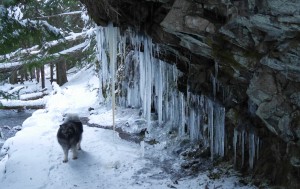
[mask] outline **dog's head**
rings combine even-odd
[[[70,136],[74,135],[75,131],[75,130],[69,123],[65,123],[61,125],[60,124],[60,129],[62,134],[67,137],[71,137]]]

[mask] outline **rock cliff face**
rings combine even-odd
[[[184,91],[188,85],[192,92],[213,96],[226,107],[228,140],[232,141],[234,130],[249,132],[255,131],[261,140],[259,160],[252,171],[258,178],[262,175],[268,178],[273,185],[282,185],[292,187],[300,187],[300,49],[300,0],[291,0],[287,1],[277,0],[108,0],[80,0],[87,8],[90,15],[97,24],[104,26],[111,22],[123,29],[130,27],[149,36],[161,46],[164,59],[171,63],[176,63],[178,68],[184,73],[179,82],[180,89]],[[231,142],[227,142],[228,158],[232,151]],[[241,154],[236,154],[237,158],[241,160]],[[248,170],[245,165],[242,170]]]

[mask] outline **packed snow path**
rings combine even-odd
[[[83,151],[79,151],[78,159],[74,161],[71,157],[72,153],[69,154],[69,159],[68,163],[63,163],[63,153],[61,148],[56,141],[56,128],[59,122],[53,115],[42,112],[37,112],[27,122],[35,123],[35,116],[49,124],[44,125],[39,129],[32,127],[25,128],[13,138],[8,140],[2,150],[8,150],[8,154],[1,162],[0,168],[1,188],[10,189],[33,189],[37,188],[46,189],[50,189],[61,188],[66,189],[73,188],[88,189],[92,188],[113,189],[126,189],[130,188],[134,189],[147,188],[160,189],[173,187],[185,189],[204,188],[207,186],[223,188],[249,188],[247,187],[237,187],[235,178],[229,178],[212,181],[204,174],[193,179],[187,178],[180,180],[175,185],[168,174],[163,172],[162,168],[153,166],[153,162],[141,156],[140,145],[125,141],[121,139],[111,130],[90,127],[84,126],[82,146]]]
[[[62,123],[63,114],[68,112],[77,113],[83,117],[88,117],[96,124],[106,125],[102,122],[111,122],[109,111],[95,112],[91,116],[88,108],[93,107],[100,109],[97,98],[97,85],[98,79],[93,73],[93,69],[85,69],[73,76],[68,84],[61,88],[54,84],[52,94],[47,98],[46,109],[38,110],[32,114],[32,116],[25,120],[22,126],[22,130],[13,137],[7,140],[1,149],[0,158],[0,189],[69,189],[73,188],[88,189],[94,188],[109,189],[162,189],[166,188],[191,189],[224,188],[228,189],[235,188],[252,188],[248,186],[241,186],[237,178],[233,176],[223,177],[216,180],[212,180],[208,178],[207,173],[201,173],[192,178],[188,177],[182,178],[174,181],[168,173],[154,159],[148,158],[155,155],[157,161],[163,162],[168,158],[164,152],[163,146],[146,146],[145,157],[142,157],[141,147],[137,144],[120,139],[117,133],[111,130],[84,126],[82,145],[83,150],[79,152],[77,160],[72,160],[72,152],[69,153],[69,163],[63,163],[63,152],[56,139],[56,133],[60,124]],[[122,120],[135,119],[130,111],[123,111],[126,115],[119,114],[125,117]],[[176,170],[180,165],[177,161],[168,168]]]
[[[84,127],[84,131],[82,145],[83,150],[79,152],[78,160],[72,160],[72,152],[69,156],[69,163],[62,163],[63,154],[61,149],[56,140],[56,129],[51,125],[44,125],[45,129],[36,131],[35,128],[27,128],[22,132],[18,133],[14,139],[12,144],[6,143],[10,145],[9,156],[5,166],[5,172],[1,181],[1,187],[12,189],[25,188],[93,188],[126,188],[130,186],[134,188],[134,185],[140,186],[142,185],[147,186],[146,183],[141,183],[132,178],[143,176],[141,175],[135,175],[139,169],[143,167],[146,161],[141,158],[138,151],[139,149],[136,144],[130,143],[113,136],[113,131],[95,128]],[[51,119],[46,113],[43,117],[50,120]]]

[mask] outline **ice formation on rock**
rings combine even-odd
[[[205,96],[193,94],[189,91],[185,94],[177,89],[177,78],[181,74],[174,64],[167,63],[159,59],[159,48],[153,44],[151,38],[128,32],[122,36],[116,31],[109,26],[110,29],[104,29],[99,27],[96,31],[96,35],[98,55],[98,60],[101,64],[99,74],[100,84],[99,97],[101,102],[108,104],[112,102],[111,82],[115,83],[113,77],[116,73],[116,86],[118,86],[116,100],[117,106],[136,108],[141,108],[143,113],[142,115],[147,122],[147,128],[151,131],[151,114],[156,113],[159,125],[166,123],[178,131],[178,135],[182,137],[188,135],[192,142],[202,141],[205,146],[210,148],[211,152],[211,158],[213,159],[215,155],[223,157],[225,152],[225,108]],[[124,62],[110,63],[110,61],[115,61],[124,57]],[[116,70],[110,67],[117,65]]]

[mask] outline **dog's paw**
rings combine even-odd
[[[63,160],[63,163],[67,163],[69,161],[67,160]]]
[[[74,157],[71,159],[75,160],[79,158],[78,157]]]

